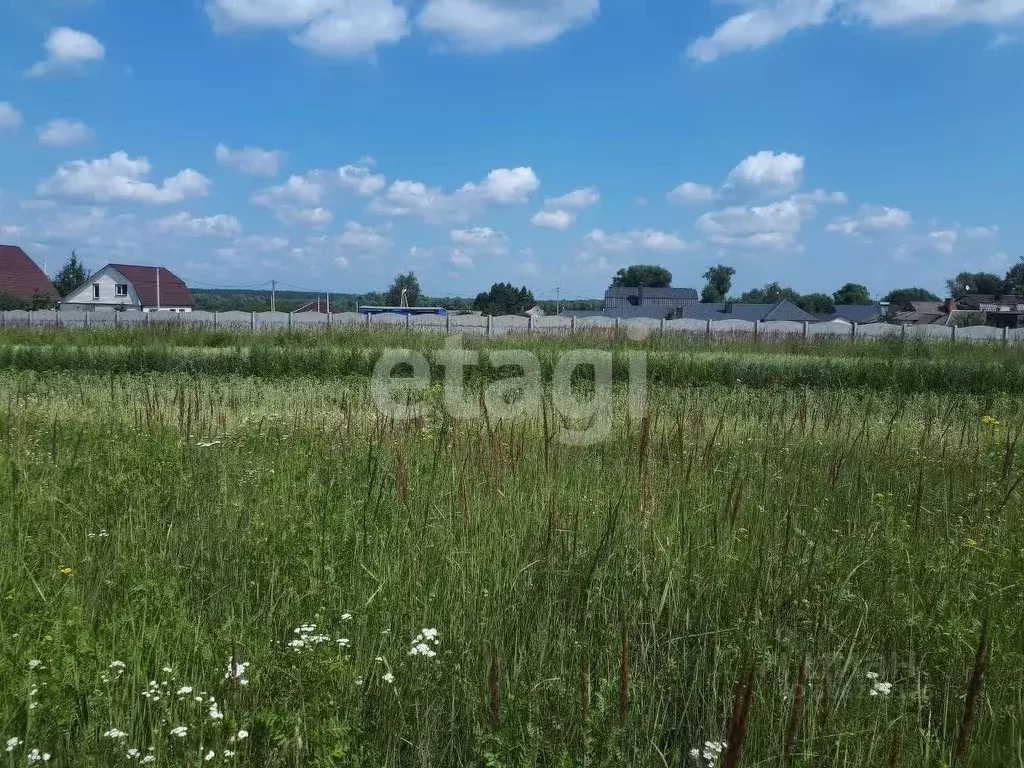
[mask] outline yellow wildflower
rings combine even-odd
[[[966,538],[964,543],[968,546],[973,548],[978,546],[978,545],[977,541],[971,538]]]
[[[981,420],[982,424],[986,426],[995,426],[999,423],[993,416],[989,415],[984,415]]]
[[[58,570],[62,575],[69,576],[72,572],[72,568],[65,565],[61,565]]]

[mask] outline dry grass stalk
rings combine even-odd
[[[794,756],[796,741],[802,719],[805,697],[807,669],[806,654],[801,662],[797,682],[794,689],[792,706],[784,743],[784,764],[790,764]]]
[[[492,723],[495,729],[500,728],[500,662],[497,653],[493,653],[489,676],[489,683],[490,705]]]
[[[619,712],[620,724],[623,728],[626,726],[628,718],[630,673],[629,668],[629,653],[625,621],[621,627],[621,649],[619,691]]]
[[[728,731],[727,746],[721,764],[721,768],[737,768],[741,762],[748,733],[750,711],[753,697],[755,679],[753,662],[751,663],[746,673],[738,683],[733,703],[732,716]]]
[[[976,652],[974,666],[967,686],[964,711],[959,730],[955,755],[958,761],[966,757],[970,742],[985,671],[988,659],[988,621],[987,616],[983,623]]]
[[[585,731],[589,716],[590,700],[590,684],[589,661],[585,655],[581,661],[580,690],[581,724]]]

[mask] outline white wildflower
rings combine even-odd
[[[234,751],[230,750],[224,750],[223,753],[223,757],[225,758],[229,758],[234,757],[235,753]]]
[[[352,618],[352,614],[346,612],[346,613],[342,614],[341,619],[342,620],[346,621],[351,619]]]
[[[156,762],[156,757],[151,754],[144,756],[140,761],[140,765],[152,764],[152,763]]]
[[[185,696],[189,695],[193,693],[193,688],[190,686],[183,686],[176,691],[176,695],[181,696]]]
[[[39,762],[48,762],[51,758],[50,753],[39,752],[41,751],[34,748],[29,751],[27,757],[27,761],[30,766]]]
[[[11,753],[19,746],[24,743],[21,738],[15,737],[11,737],[6,742],[6,752]]]
[[[870,696],[889,696],[892,691],[892,684],[888,682],[875,682],[869,692]]]
[[[140,751],[135,748],[131,748],[126,751],[126,756],[132,759],[138,759],[141,755]]]
[[[347,648],[350,644],[350,640],[347,638],[338,638],[336,642],[342,648]]]
[[[870,672],[867,672],[866,676],[868,680],[875,681],[879,679],[879,675],[878,673],[869,671]]]
[[[229,660],[226,672],[224,678],[240,685],[247,685],[248,681],[245,676],[250,663],[248,662],[236,662],[232,656]]]
[[[204,761],[208,762],[214,759],[216,755],[216,754],[213,750],[209,750],[204,757]]]
[[[28,662],[28,666],[30,670],[41,670],[45,669],[41,660],[36,659],[32,659]]]
[[[210,705],[208,710],[209,716],[211,720],[223,720],[223,713],[220,711],[217,703],[213,701]]]
[[[123,739],[127,737],[127,733],[116,728],[111,728],[103,734],[105,738],[116,739]]]
[[[394,675],[389,671],[382,676],[382,680],[388,684],[392,684],[395,679]]]
[[[188,734],[188,726],[178,726],[170,730],[170,735],[174,736],[181,739],[185,738]]]

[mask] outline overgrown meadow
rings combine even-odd
[[[397,424],[375,413],[367,377],[385,346],[440,347],[439,337],[361,332],[284,335],[137,329],[130,331],[3,331],[0,346],[0,766],[601,766],[1024,766],[1024,528],[1022,522],[1023,351],[1008,346],[885,342],[800,344],[686,339],[633,342],[614,337],[466,342],[479,348],[534,347],[546,372],[563,350],[579,346],[650,351],[647,415],[629,419],[624,367],[617,364],[616,420],[611,439],[589,447],[565,446],[558,437],[566,423],[547,397],[535,418],[455,420],[446,414],[439,382],[423,393],[424,418]],[[469,398],[476,398],[498,374],[486,368],[470,376]]]

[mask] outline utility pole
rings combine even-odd
[[[326,295],[326,312],[329,316],[331,310],[330,309],[330,298],[329,291]]]
[[[157,306],[156,307],[157,311],[159,311],[161,306],[160,285],[160,267],[156,267],[156,302]]]
[[[556,315],[560,314],[560,286],[556,286]]]
[[[274,312],[276,308],[275,300],[276,298],[276,288],[277,280],[271,280],[272,287],[271,302],[271,312]]]

